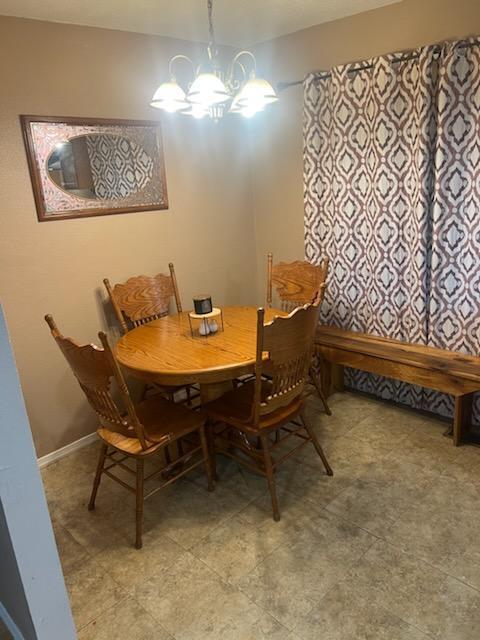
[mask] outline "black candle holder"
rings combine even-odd
[[[201,315],[211,313],[213,308],[211,296],[205,295],[199,295],[193,298],[195,314]]]

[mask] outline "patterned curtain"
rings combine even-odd
[[[329,255],[332,265],[322,321],[345,328],[470,353],[478,353],[480,321],[480,272],[477,268],[480,244],[480,40],[472,40],[422,48],[407,54],[389,54],[355,66],[340,66],[328,73],[310,74],[304,83],[304,155],[306,259],[317,264],[323,255]],[[347,386],[446,415],[452,415],[452,399],[441,394],[356,370],[346,370]]]

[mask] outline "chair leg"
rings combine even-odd
[[[189,407],[190,406],[192,405],[191,396],[191,390],[189,385],[188,384],[185,388],[187,400],[186,399],[186,403]]]
[[[90,499],[88,506],[88,510],[92,511],[95,507],[95,502],[97,493],[100,483],[106,456],[108,449],[108,445],[102,444],[98,461],[94,482]]]
[[[212,420],[208,419],[205,425],[205,433],[209,454],[209,459],[212,477],[215,482],[218,481],[218,476],[216,466],[215,443],[214,424]]]
[[[206,426],[202,425],[199,430],[201,445],[204,461],[206,476],[207,476],[208,486],[207,484],[208,491],[214,491],[214,476],[212,467],[211,458],[209,447],[205,431],[205,427]]]
[[[333,476],[333,471],[330,466],[323,450],[319,442],[314,430],[306,417],[304,412],[300,413],[300,418],[315,448],[318,454],[322,461],[328,476]]]
[[[328,415],[333,415],[330,409],[322,387],[316,374],[312,366],[309,370],[309,375],[316,389],[318,395],[324,407],[325,413]]]
[[[144,492],[144,461],[142,458],[138,458],[136,468],[136,538],[135,547],[138,549],[142,549],[143,516]]]
[[[272,502],[273,516],[275,521],[280,521],[280,514],[279,510],[275,484],[273,466],[270,452],[269,443],[267,435],[261,434],[260,440],[263,451],[264,462],[266,475]]]

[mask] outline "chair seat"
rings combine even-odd
[[[97,434],[106,443],[130,455],[149,455],[159,448],[184,436],[194,431],[204,424],[207,415],[201,411],[194,411],[182,405],[173,403],[158,395],[154,395],[144,400],[135,407],[137,415],[145,430],[146,439],[151,446],[147,450],[142,449],[140,441],[136,438],[131,438],[109,429],[101,428],[97,430]]]
[[[219,398],[203,406],[210,418],[233,425],[250,432],[257,432],[264,429],[274,429],[296,417],[302,407],[302,397],[297,397],[293,402],[270,413],[261,415],[258,426],[254,426],[251,422],[255,385],[255,381],[248,382],[233,390],[228,392]],[[267,397],[271,390],[271,382],[265,379],[262,383],[262,400]]]
[[[114,448],[123,453],[137,457],[147,456],[153,453],[163,446],[160,444],[156,444],[144,450],[140,442],[137,438],[131,438],[102,427],[97,430],[97,434],[104,443]]]

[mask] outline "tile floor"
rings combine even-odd
[[[175,484],[146,503],[144,548],[138,552],[132,547],[134,510],[130,495],[106,477],[102,480],[95,513],[86,509],[96,458],[96,444],[43,469],[45,487],[80,640],[326,640],[477,640],[480,636],[480,449],[467,446],[455,449],[443,434],[445,423],[358,395],[346,393],[332,397],[332,417],[324,415],[316,398],[310,400],[309,411],[336,475],[327,478],[312,446],[280,468],[277,479],[282,515],[280,523],[273,522],[264,480],[221,458],[218,463],[220,478],[214,493],[207,493],[202,474]]]
[[[11,640],[12,638],[11,634],[10,634],[2,620],[1,618],[0,620],[0,640]]]

